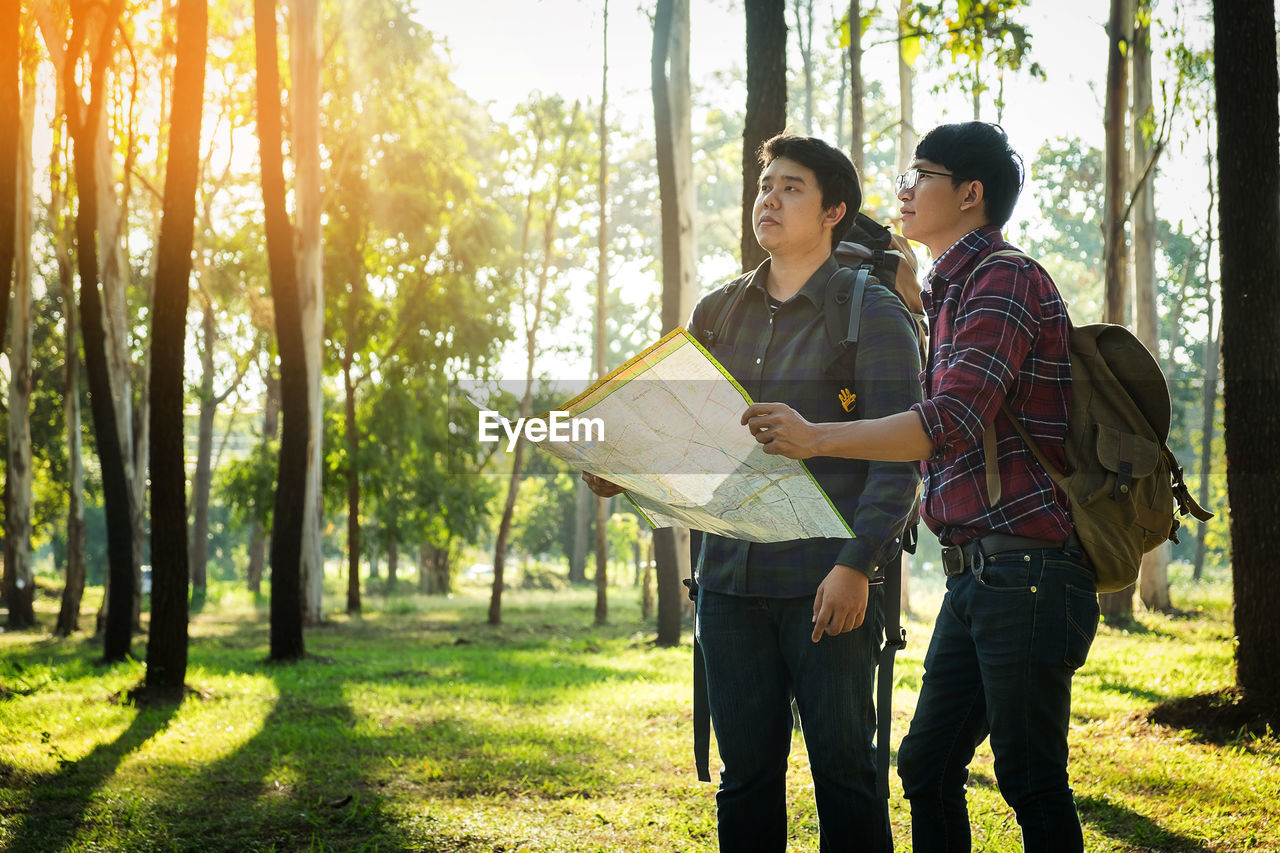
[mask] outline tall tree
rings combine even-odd
[[[863,139],[865,131],[865,90],[862,69],[863,48],[862,44],[863,26],[861,4],[860,0],[850,0],[848,14],[848,51],[850,104],[851,108],[850,125],[850,155],[859,176],[865,181],[866,157]]]
[[[785,129],[787,93],[786,84],[786,52],[787,30],[785,16],[785,0],[746,0],[746,63],[747,97],[743,138],[741,259],[743,271],[754,269],[765,259],[767,253],[760,247],[754,236],[752,213],[761,168],[758,159],[758,151],[763,142]]]
[[[299,659],[304,655],[302,578],[301,574],[304,522],[303,503],[297,497],[305,492],[310,425],[308,373],[293,232],[287,211],[282,149],[283,138],[281,93],[279,75],[275,0],[255,0],[254,15],[259,144],[266,236],[280,366],[281,406],[281,438],[272,522],[270,557],[272,583],[271,596],[270,659],[278,661]]]
[[[290,56],[291,66],[290,101],[293,112],[293,136],[291,149],[295,167],[294,191],[297,223],[297,278],[306,370],[308,406],[308,451],[305,487],[301,495],[303,529],[301,562],[304,620],[308,625],[323,622],[322,604],[324,564],[321,534],[324,507],[322,498],[323,436],[322,360],[324,349],[324,307],[320,143],[321,43],[321,21],[320,0],[290,0]]]
[[[543,99],[531,103],[529,108],[532,166],[526,178],[530,183],[525,199],[520,250],[520,299],[523,310],[522,329],[526,360],[525,381],[518,416],[528,418],[532,412],[537,358],[547,343],[542,338],[551,303],[549,289],[551,268],[556,264],[556,240],[561,212],[578,191],[582,166],[580,145],[585,136],[580,103],[575,101],[567,117],[560,99]],[[512,453],[512,468],[503,511],[496,536],[494,558],[494,573],[488,617],[489,624],[500,624],[506,559],[527,444],[522,430]],[[530,286],[532,263],[528,246],[534,219],[541,215],[542,235],[541,262],[535,282]],[[559,145],[545,173],[542,166],[547,146]]]
[[[1124,325],[1127,300],[1127,263],[1128,243],[1125,226],[1126,189],[1129,185],[1125,139],[1126,116],[1128,105],[1128,55],[1132,44],[1133,0],[1111,0],[1108,30],[1109,43],[1105,108],[1105,193],[1103,222],[1105,265],[1105,307],[1103,321]],[[1100,596],[1102,615],[1113,618],[1132,618],[1134,589],[1130,588],[1112,593],[1105,593]]]
[[[608,121],[607,116],[608,94],[608,0],[604,0],[603,15],[601,98],[599,122],[600,156],[597,190],[599,221],[597,248],[598,255],[594,347],[594,371],[597,382],[606,374],[606,329],[608,282],[607,250],[609,241],[608,214]],[[595,496],[596,520],[596,595],[595,624],[605,624],[608,612],[607,587],[608,583],[607,570],[608,549],[607,530],[608,499]]]
[[[100,152],[100,124],[104,119],[105,78],[123,6],[123,0],[114,0],[105,8],[85,0],[71,3],[72,31],[63,54],[61,80],[67,128],[72,139],[78,202],[76,221],[76,252],[80,286],[80,307],[85,366],[89,384],[92,419],[100,462],[107,533],[108,575],[103,660],[121,661],[130,654],[137,561],[134,546],[135,493],[132,489],[126,459],[129,435],[120,430],[109,365],[98,253],[99,180],[97,158]],[[90,57],[83,56],[90,29],[98,35]],[[87,63],[88,87],[81,82],[80,69]]]
[[[1220,261],[1222,292],[1224,405],[1228,488],[1231,499],[1231,556],[1234,584],[1237,685],[1269,702],[1274,710],[1280,699],[1280,592],[1272,568],[1280,537],[1275,520],[1280,510],[1280,470],[1274,449],[1280,445],[1280,408],[1275,405],[1276,389],[1280,388],[1280,349],[1258,343],[1272,340],[1280,324],[1280,303],[1276,273],[1280,268],[1280,127],[1275,8],[1273,4],[1241,0],[1214,0],[1214,51],[1218,130]]]
[[[1138,0],[1131,47],[1133,92],[1132,153],[1130,174],[1140,177],[1133,189],[1132,211],[1134,246],[1133,288],[1134,328],[1136,336],[1158,359],[1160,333],[1156,294],[1156,229],[1154,168],[1162,147],[1155,138],[1156,134],[1152,79],[1152,4],[1147,0]],[[1168,578],[1169,544],[1165,543],[1143,556],[1138,587],[1140,599],[1148,610],[1170,613],[1173,609]]]
[[[186,315],[189,302],[200,151],[207,41],[207,0],[178,0],[176,59],[162,220],[156,244],[157,262],[152,326],[150,464],[153,586],[151,595],[152,615],[147,649],[146,690],[151,694],[180,699],[183,693],[188,653],[188,537],[184,440]]]
[[[695,259],[694,255],[692,157],[689,51],[689,0],[659,0],[655,14],[651,66],[651,85],[653,98],[661,212],[662,254],[662,326],[664,333],[686,322],[693,308]],[[688,574],[690,533],[686,527],[659,528],[653,534],[658,596],[657,644],[674,645],[679,642],[685,597],[680,579]],[[782,0],[776,0],[777,21],[782,21],[784,7]],[[785,112],[785,70],[783,66],[782,97]],[[782,36],[785,51],[785,24]]]
[[[5,198],[6,213],[0,214],[0,231],[7,250],[0,258],[0,275],[4,280],[2,297],[8,302],[12,268],[12,302],[7,321],[10,326],[8,437],[9,454],[5,474],[4,565],[5,597],[9,605],[9,626],[14,629],[34,626],[34,581],[31,547],[33,467],[30,421],[31,390],[32,296],[31,223],[32,213],[32,156],[31,143],[35,118],[35,70],[29,60],[24,63],[17,45],[18,33],[0,35],[0,67],[8,71],[12,62],[24,82],[20,106],[12,113],[18,120],[10,123],[18,143],[16,152],[12,150],[10,132],[4,132],[0,152],[7,175],[0,179],[0,191],[9,190]],[[0,109],[11,105],[11,92],[0,94]],[[0,341],[5,329],[0,325]],[[0,89],[9,89],[8,81]]]
[[[913,110],[914,59],[919,55],[921,48],[919,36],[910,35],[916,28],[911,23],[912,5],[910,0],[899,0],[897,20],[897,59],[900,99],[897,169],[900,173],[906,170],[914,154],[916,139]]]
[[[65,359],[63,374],[63,406],[66,435],[68,507],[67,511],[65,584],[54,634],[68,636],[78,630],[81,601],[87,578],[86,535],[84,508],[84,465],[82,439],[80,333],[71,255],[72,225],[65,212],[67,195],[67,170],[63,164],[66,154],[65,123],[55,119],[54,136],[49,163],[50,189],[48,215],[64,313],[63,335]]]

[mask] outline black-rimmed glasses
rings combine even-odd
[[[895,180],[896,184],[897,192],[901,192],[912,189],[916,186],[921,175],[925,175],[954,177],[953,173],[942,172],[938,171],[919,168],[911,168],[904,173],[897,176]]]

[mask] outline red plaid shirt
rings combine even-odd
[[[922,517],[944,544],[958,545],[989,532],[1052,540],[1064,540],[1072,530],[1066,494],[1053,483],[999,407],[1004,398],[1053,463],[1065,468],[1064,442],[1070,398],[1069,319],[1054,282],[1041,267],[1018,258],[995,258],[974,277],[974,269],[992,251],[1012,249],[996,226],[985,226],[966,235],[937,260],[925,281],[924,299],[930,324],[931,361],[922,376],[926,401],[914,406],[935,446],[935,456],[923,463],[924,489]],[[1002,496],[994,510],[988,504],[982,438],[984,427],[994,419]]]

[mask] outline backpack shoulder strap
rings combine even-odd
[[[864,264],[855,270],[841,265],[829,282],[824,297],[824,314],[828,339],[842,351],[856,347],[859,335],[862,305],[867,287],[876,280],[872,274],[870,265]]]
[[[879,653],[877,683],[876,709],[877,713],[876,756],[877,793],[881,798],[888,799],[890,795],[889,784],[889,767],[892,713],[893,671],[896,652],[906,647],[906,632],[901,623],[901,610],[903,559],[903,549],[899,548],[896,556],[885,565],[883,614],[885,621],[885,642]],[[912,526],[910,534],[914,537],[915,530]],[[904,544],[907,535],[904,530]]]

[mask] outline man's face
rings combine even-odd
[[[931,160],[917,158],[912,160],[907,176],[915,172],[915,185],[897,191],[902,219],[902,232],[907,238],[931,246],[940,235],[947,235],[956,230],[961,214],[960,204],[964,196],[966,185],[962,183],[960,187],[954,187],[950,170]]]
[[[768,164],[760,176],[758,193],[753,208],[754,233],[761,246],[771,254],[777,252],[809,251],[819,244],[830,248],[830,229],[843,215],[842,205],[825,212],[822,205],[822,191],[813,170],[785,157],[778,157]]]

